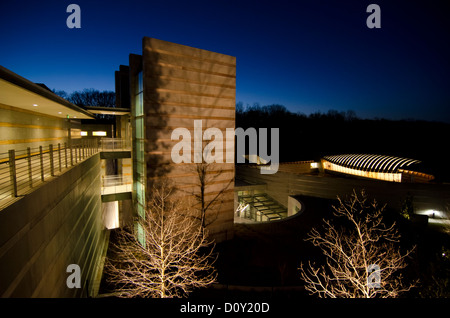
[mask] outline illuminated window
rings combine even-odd
[[[107,136],[107,132],[105,131],[93,131],[92,135],[95,136]]]
[[[146,244],[145,239],[145,234],[144,229],[140,223],[139,222],[135,222],[135,234],[137,238],[139,243],[145,248]]]
[[[87,131],[81,131],[81,136],[87,136],[88,135]]]
[[[142,218],[145,218],[145,177],[145,138],[145,128],[143,114],[144,116],[143,85],[143,74],[141,70],[137,75],[135,79],[136,86],[134,91],[135,93],[135,100],[134,107],[132,107],[132,113],[135,127],[133,139],[133,173],[135,197],[135,205],[137,210],[137,214]]]

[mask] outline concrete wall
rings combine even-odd
[[[0,296],[5,297],[81,297],[92,296],[99,283],[100,275],[102,271],[102,257],[106,250],[109,234],[102,223],[100,185],[100,155],[96,154],[61,175],[47,182],[0,212]],[[66,273],[68,264],[79,264],[81,271],[81,288],[69,289],[65,283],[71,273]]]
[[[299,161],[297,162],[280,163],[279,168],[278,166],[278,171],[284,172],[297,173],[310,173],[315,170],[311,168],[311,163],[312,165],[313,161]]]
[[[295,198],[291,196],[288,196],[288,216],[292,216],[298,213],[302,210],[302,204]]]
[[[42,146],[46,146],[49,144],[55,144],[67,142],[69,124],[67,120],[17,108],[6,105],[0,104],[0,153],[4,153],[11,149],[22,150],[28,147],[32,148]]]
[[[177,128],[187,128],[194,139],[194,120],[202,120],[202,134],[207,128],[214,127],[220,129],[225,138],[226,128],[235,128],[235,91],[236,61],[235,57],[150,38],[143,38],[143,47],[142,64],[138,66],[143,68],[145,128],[145,153],[147,165],[147,193],[155,180],[162,177],[168,177],[176,186],[182,195],[193,197],[193,193],[198,193],[200,188],[195,163],[193,163],[194,150],[193,143],[191,149],[191,163],[173,163],[170,150],[179,142],[171,140],[172,131]],[[209,227],[211,235],[218,240],[232,238],[234,203],[234,163],[217,163],[208,166],[208,180],[206,190],[207,203],[219,193],[223,192],[209,212],[209,222],[215,220]],[[131,86],[135,85],[133,74],[137,73],[135,62],[137,58],[131,58],[130,65]],[[232,147],[226,148],[226,143],[222,141],[224,157],[227,150],[234,153],[234,137]],[[134,92],[133,86],[129,92]]]

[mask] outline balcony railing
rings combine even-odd
[[[121,138],[101,138],[99,142],[99,146],[101,151],[127,151],[131,150],[131,143],[129,140]]]
[[[49,179],[62,173],[66,170],[93,155],[101,151],[129,151],[131,143],[126,140],[118,138],[82,138],[66,143],[51,144],[46,146],[31,147],[21,150],[10,150],[5,153],[0,153],[0,210],[17,198],[28,193],[33,189]],[[102,182],[102,194],[125,192],[131,191],[131,177],[108,176]]]
[[[97,139],[82,139],[78,140],[72,140],[71,144],[65,143],[51,144],[47,146],[29,147],[23,150],[10,150],[6,153],[0,153],[0,209],[7,205],[16,198],[24,195],[29,192],[35,187],[52,177],[60,174],[71,167],[88,158],[99,151],[99,145]]]
[[[105,175],[107,176],[102,176],[102,192],[101,190],[102,195],[111,194],[130,192],[132,191],[132,180],[131,176],[115,175]]]

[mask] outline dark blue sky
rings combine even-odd
[[[123,1],[46,0],[40,1],[1,1],[0,6],[0,64],[32,81],[45,83],[48,87],[69,92],[90,88],[102,90],[114,90],[114,71],[122,64],[128,64],[128,55],[132,53],[141,54],[142,36],[147,36],[231,55],[237,58],[236,101],[246,104],[282,104],[292,111],[307,113],[335,109],[339,111],[354,110],[359,117],[366,118],[380,117],[396,119],[403,118],[450,121],[450,97],[449,72],[450,68],[449,21],[444,1],[313,0],[303,1],[195,1],[145,1],[131,0]],[[369,29],[366,25],[366,8],[372,2],[381,7],[381,29]],[[71,2],[81,6],[81,29],[68,29],[66,8]]]

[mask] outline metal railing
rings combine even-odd
[[[0,208],[15,198],[26,194],[33,188],[39,185],[52,177],[62,173],[69,168],[88,158],[99,151],[98,141],[95,139],[81,139],[79,140],[74,140],[70,143],[65,143],[51,144],[47,146],[29,147],[23,150],[10,150],[6,153],[0,153]]]
[[[101,138],[99,148],[100,146],[101,151],[127,151],[131,149],[131,143],[129,140],[122,138]]]
[[[131,176],[115,175],[105,175],[107,176],[102,176],[102,192],[101,190],[102,195],[106,194],[110,194],[127,192],[131,192],[132,190],[132,180]]]

